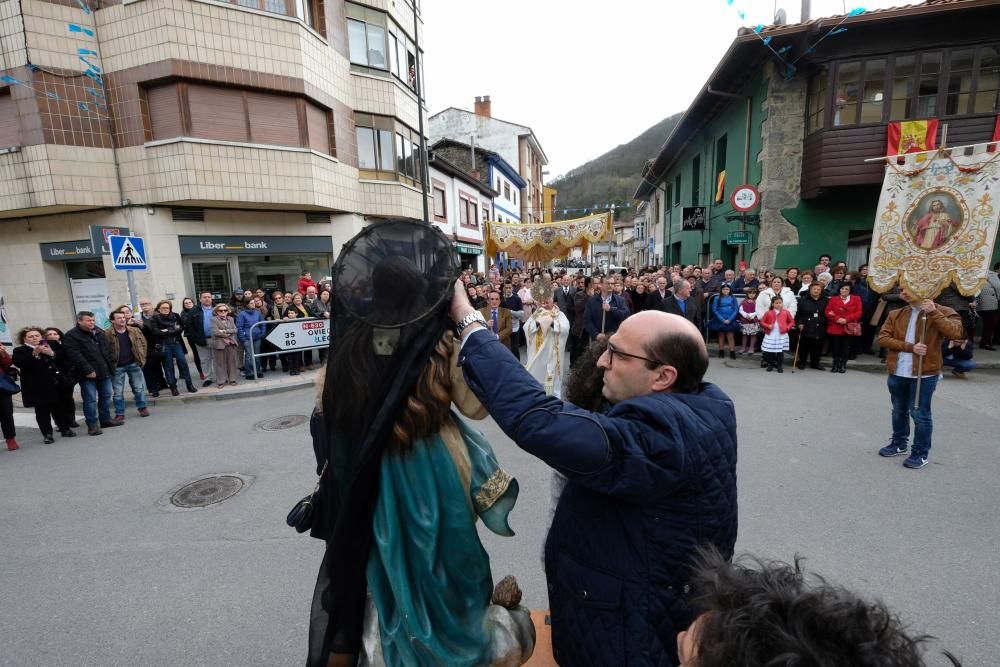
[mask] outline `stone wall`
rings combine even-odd
[[[777,248],[784,244],[799,244],[798,231],[782,214],[782,209],[795,208],[800,199],[804,133],[805,129],[806,78],[800,75],[790,82],[785,80],[781,69],[771,63],[763,70],[769,91],[761,107],[766,116],[761,126],[762,148],[758,156],[762,175],[759,188],[761,192],[760,225],[758,246],[751,259],[750,266],[775,268]]]

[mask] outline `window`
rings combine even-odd
[[[727,135],[724,135],[718,139],[716,146],[715,171],[715,181],[712,185],[713,188],[718,188],[721,174],[726,171],[727,143]],[[723,201],[725,188],[724,182],[723,187],[719,188],[719,192],[713,193],[713,201],[717,203]]]
[[[275,94],[180,81],[149,87],[144,90],[148,120],[147,140],[161,140],[179,137],[194,137],[213,140],[309,148],[332,156],[330,137],[330,112],[302,97]]]
[[[388,57],[389,49],[387,41],[387,17],[385,13],[350,3],[346,3],[346,7],[350,62],[354,65],[385,71],[390,69]]]
[[[1000,66],[1000,49],[995,46],[979,48],[979,56],[978,75],[974,106],[974,113],[995,113],[1000,111]]]
[[[860,123],[881,123],[883,116],[883,105],[885,90],[886,61],[882,59],[873,59],[865,62],[864,75],[864,84],[862,96],[862,103]]]
[[[503,195],[506,200],[511,200],[511,191],[509,183],[503,183]]]
[[[666,185],[665,190],[665,195],[664,199],[665,205],[665,220],[669,215],[669,207],[673,200],[673,187],[670,185]]]
[[[918,89],[917,108],[917,118],[928,118],[938,115],[938,95],[941,72],[941,53],[925,53],[921,55],[920,70],[920,80]]]
[[[356,127],[359,169],[377,170],[377,156],[375,134],[375,129],[361,126]]]
[[[474,228],[478,228],[479,212],[477,202],[469,198],[464,193],[460,193],[459,198],[459,213],[460,223],[465,226]]]
[[[826,99],[829,71],[827,67],[823,66],[808,80],[807,121],[807,134],[824,128]]]
[[[915,56],[897,56],[894,60],[894,65],[892,77],[893,84],[892,91],[892,99],[889,120],[901,120],[914,117],[912,111],[912,99],[914,83],[915,65],[916,60]]]
[[[294,16],[310,27],[325,35],[325,23],[322,18],[325,13],[324,3],[320,0],[228,0],[231,4],[286,16]]]
[[[965,114],[970,112],[969,105],[972,87],[972,76],[974,67],[975,49],[951,51],[946,97],[945,110],[945,115]]]
[[[694,157],[692,164],[692,179],[691,206],[698,206],[700,203],[700,155]]]
[[[420,160],[419,135],[392,117],[360,113],[355,113],[355,121],[357,136],[359,163],[359,176],[366,179],[398,181],[414,186],[421,181],[422,167],[416,163]]]
[[[681,174],[678,173],[675,178],[674,187],[674,206],[680,205],[681,191]]]
[[[856,61],[839,63],[837,68],[836,99],[833,122],[834,126],[852,125],[856,123],[857,112],[860,68],[860,62]]]
[[[516,206],[518,202],[518,194],[516,189],[514,189],[513,194],[513,202]]]
[[[445,202],[446,193],[444,189],[435,186],[433,189],[434,216],[438,218],[446,218],[446,200]]]

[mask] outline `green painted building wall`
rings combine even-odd
[[[734,189],[742,184],[746,129],[746,101],[739,99],[728,99],[728,104],[721,113],[703,128],[660,183],[660,189],[670,188],[672,197],[669,206],[664,207],[657,235],[661,256],[667,264],[696,264],[704,252],[712,257],[722,257],[728,266],[733,266],[737,247],[726,245],[727,231],[740,229],[739,222],[728,222],[724,217],[733,212],[729,199]],[[751,125],[748,182],[756,186],[760,184],[761,170],[757,157],[761,149],[761,124],[766,117],[760,109],[767,93],[767,84],[759,73],[739,91],[728,91],[751,97]],[[706,231],[680,231],[682,208],[695,205],[708,208]],[[715,203],[718,141],[725,136],[725,166],[727,174],[722,202]],[[700,192],[697,202],[693,200],[693,169],[696,156],[699,162]],[[758,229],[748,225],[752,242],[746,249],[747,258],[755,244]],[[679,202],[675,185],[679,175],[681,184]]]

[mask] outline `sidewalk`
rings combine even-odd
[[[860,355],[856,359],[848,361],[847,369],[852,370],[886,373],[886,365],[875,355]],[[976,364],[976,369],[969,373],[975,373],[980,371],[1000,369],[1000,350],[992,351],[976,349],[973,360]],[[744,355],[738,354],[736,360],[729,359],[728,354],[724,360],[717,357],[717,346],[713,340],[708,346],[710,359],[710,363],[722,363],[731,367],[742,367],[741,361],[745,363],[752,360],[759,363],[761,357],[759,352],[752,355]],[[792,360],[794,350],[790,350],[786,355],[785,363],[787,369]],[[827,355],[822,358],[822,364],[829,369],[832,359]],[[950,367],[945,366],[944,374],[950,374]]]

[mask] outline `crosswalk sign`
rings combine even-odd
[[[115,270],[147,270],[146,256],[143,238],[134,236],[109,236],[111,254]]]

